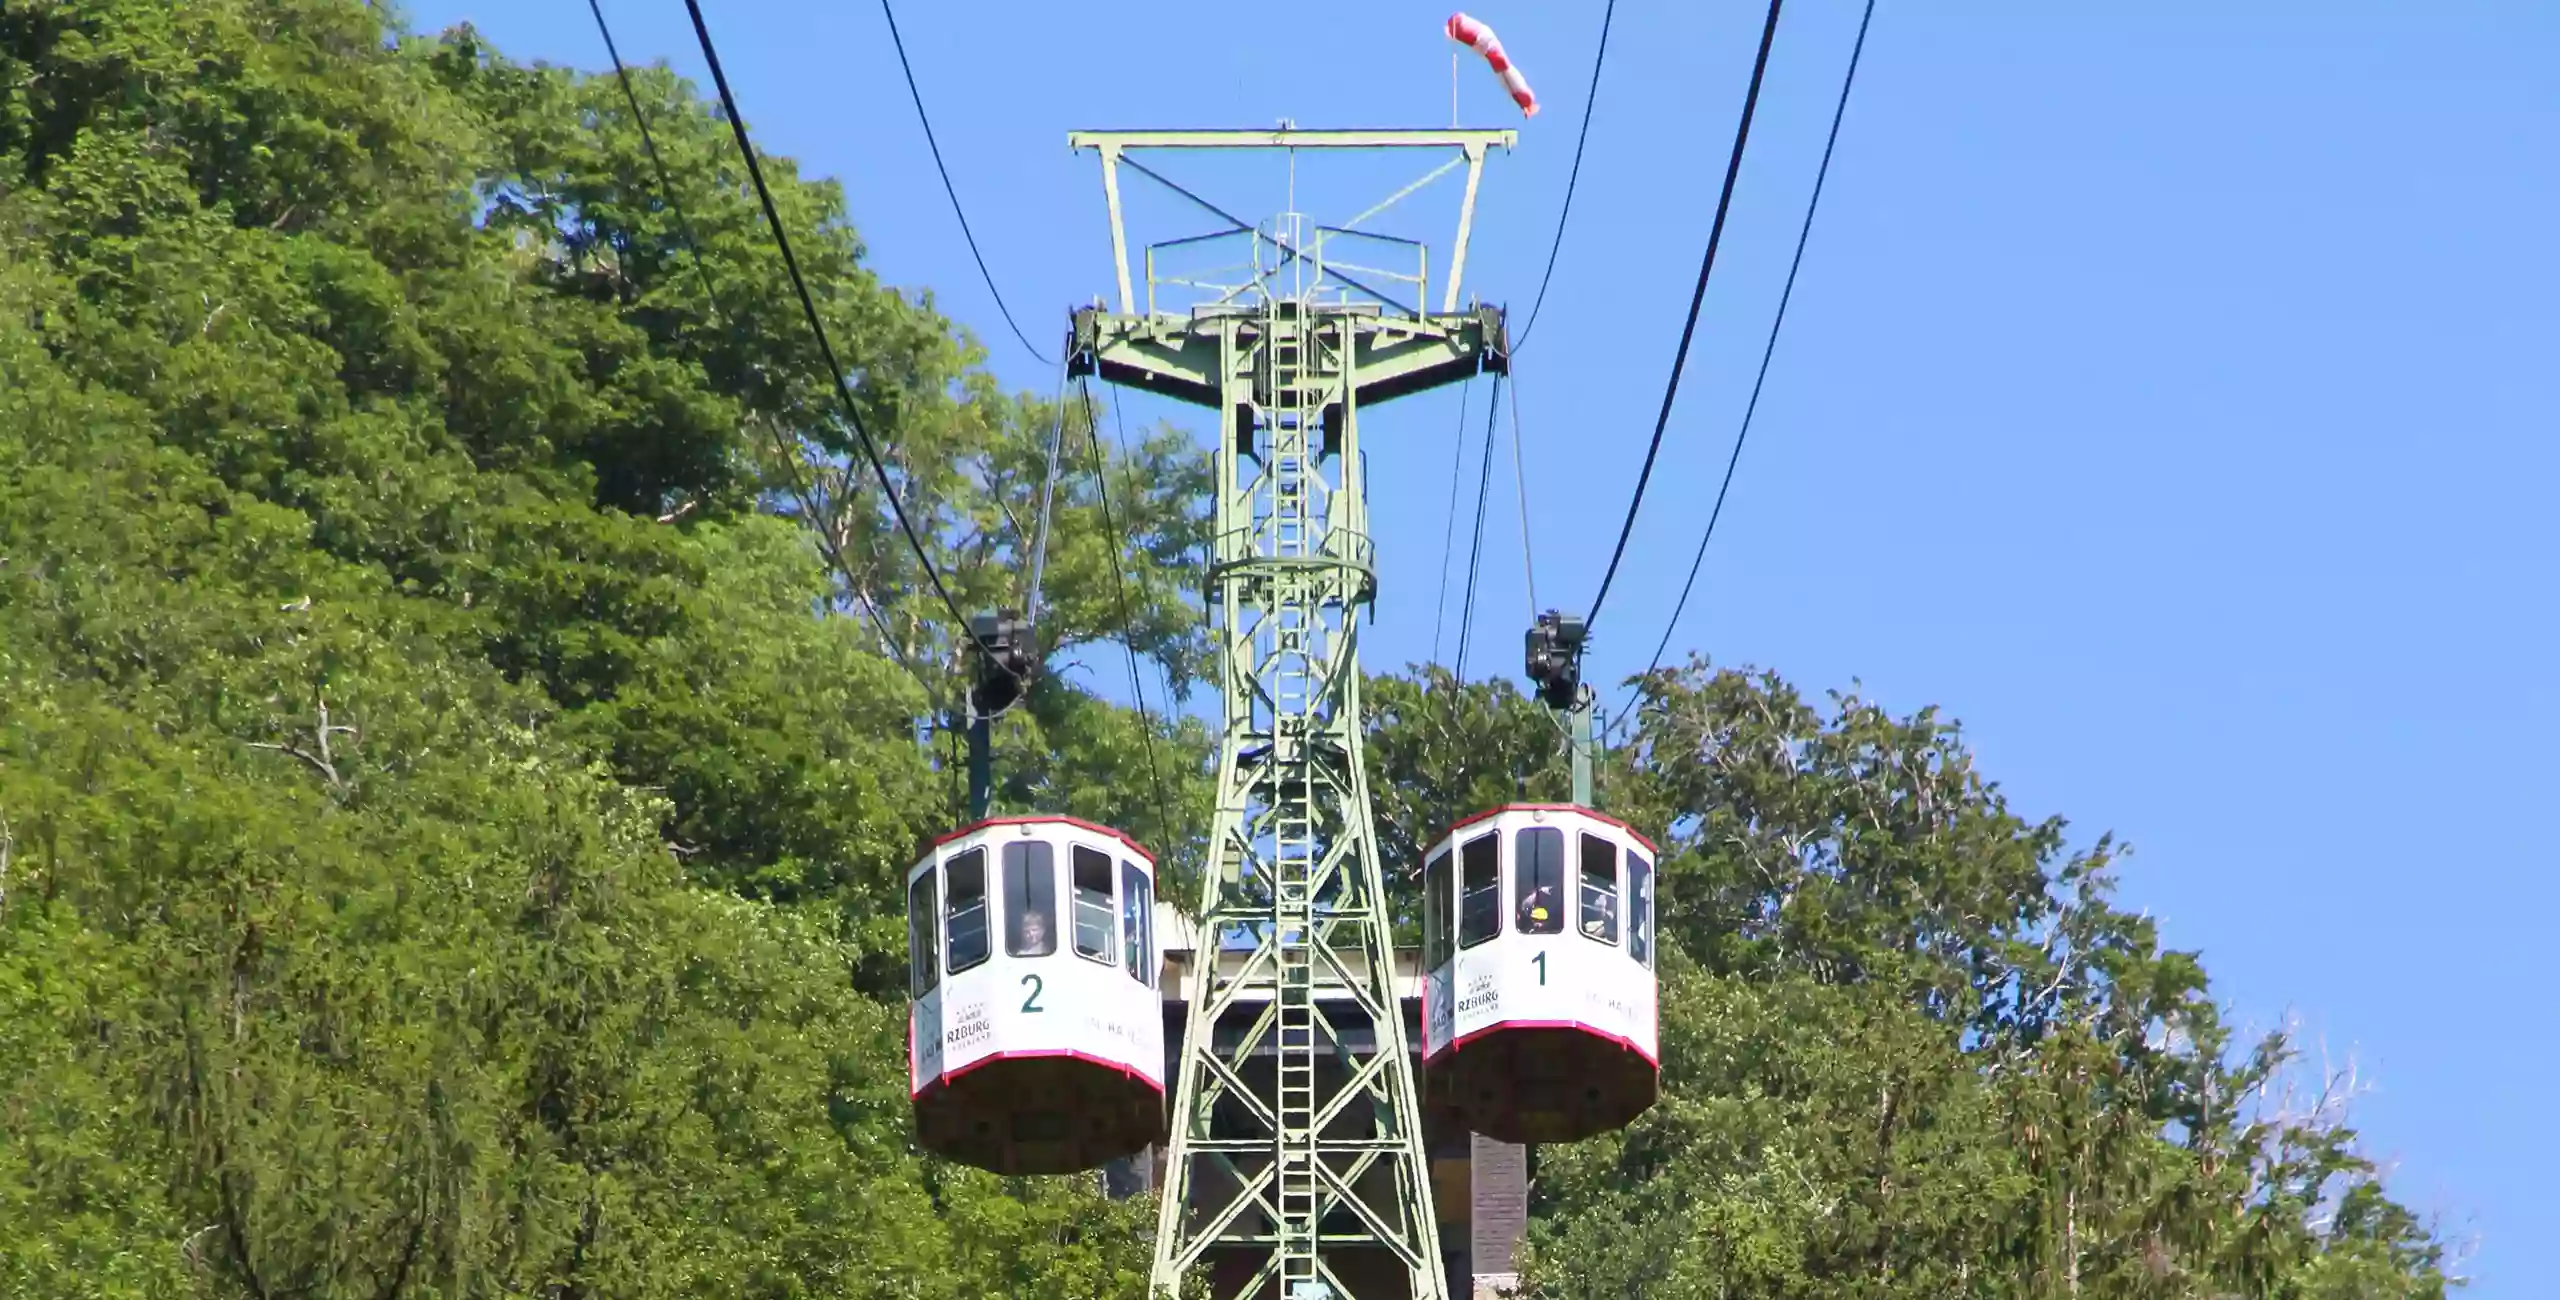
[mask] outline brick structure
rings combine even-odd
[[[1468,1273],[1474,1278],[1473,1293],[1477,1300],[1489,1300],[1510,1290],[1517,1282],[1516,1255],[1526,1227],[1528,1180],[1528,1152],[1524,1146],[1501,1143],[1479,1135],[1470,1135],[1469,1167],[1470,1205]],[[1452,1287],[1462,1274],[1452,1268]]]

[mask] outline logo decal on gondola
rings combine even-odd
[[[956,1051],[981,1044],[991,1040],[993,1032],[986,1005],[981,1002],[960,1010],[957,1018],[947,1029],[946,1043],[949,1050]]]
[[[1464,995],[1456,1002],[1456,1013],[1463,1014],[1490,1009],[1498,1005],[1500,998],[1499,989],[1493,976],[1487,973],[1474,975],[1469,978]]]

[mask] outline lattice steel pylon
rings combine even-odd
[[[1078,310],[1069,339],[1070,369],[1218,411],[1210,621],[1220,635],[1224,720],[1217,795],[1167,1148],[1152,1280],[1161,1295],[1205,1274],[1216,1297],[1444,1300],[1448,1296],[1364,763],[1355,612],[1376,595],[1359,416],[1364,407],[1508,366],[1501,311],[1459,307],[1459,285],[1482,167],[1489,150],[1513,145],[1509,130],[1307,131],[1076,132],[1070,142],[1101,156],[1120,307]],[[1447,156],[1440,168],[1337,227],[1288,212],[1260,226],[1238,219],[1127,154],[1154,149],[1286,150],[1295,206],[1299,150],[1407,150]],[[1124,164],[1226,222],[1226,229],[1146,246],[1144,300],[1135,295],[1120,182]],[[1425,245],[1358,227],[1463,164],[1466,179],[1449,273],[1435,286]],[[1410,268],[1344,264],[1333,250],[1367,243],[1411,258]],[[1229,267],[1179,274],[1176,262],[1240,243],[1251,253]]]

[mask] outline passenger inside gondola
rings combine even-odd
[[[1565,870],[1564,836],[1560,829],[1549,826],[1533,826],[1519,830],[1514,839],[1514,870],[1520,897],[1519,933],[1534,935],[1559,934],[1565,929],[1562,905]]]
[[[1531,889],[1522,897],[1518,923],[1519,932],[1533,934],[1551,932],[1555,927],[1557,901],[1551,889],[1540,887]]]
[[[1606,895],[1596,895],[1586,889],[1581,924],[1582,933],[1587,937],[1601,942],[1614,944],[1616,940],[1616,929],[1614,917],[1611,913],[1611,899]]]
[[[1015,957],[1047,957],[1055,951],[1055,939],[1051,932],[1056,897],[1055,858],[1050,842],[1036,839],[1007,843],[1002,851],[1006,914],[1011,923],[1008,953]]]
[[[1586,833],[1581,836],[1580,897],[1581,930],[1585,937],[1610,945],[1618,944],[1616,845],[1607,838]]]

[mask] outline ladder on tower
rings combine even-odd
[[[1276,1183],[1281,1294],[1298,1295],[1301,1284],[1319,1282],[1318,1246],[1324,1212],[1317,1134],[1316,897],[1315,875],[1320,855],[1306,745],[1316,731],[1318,665],[1313,660],[1322,629],[1319,593],[1291,566],[1273,570],[1283,589],[1272,603],[1276,615],[1274,741],[1278,786],[1272,799],[1276,943],[1277,1088]],[[1322,393],[1321,378],[1307,373],[1307,322],[1294,316],[1298,304],[1276,299],[1267,304],[1265,322],[1271,385],[1266,455],[1271,484],[1270,555],[1279,560],[1304,560],[1321,524],[1313,513],[1309,396]]]

